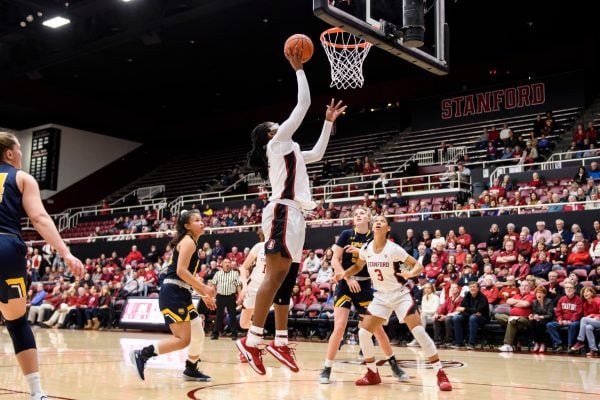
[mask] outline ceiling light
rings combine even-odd
[[[132,0],[121,0],[121,1],[125,2],[129,2]]]
[[[70,20],[59,16],[52,18],[44,21],[42,25],[55,29],[70,23]]]

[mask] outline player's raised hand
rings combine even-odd
[[[335,122],[335,121],[338,117],[340,115],[346,110],[347,106],[348,105],[343,105],[343,104],[342,100],[340,100],[336,103],[335,104],[335,99],[332,98],[330,103],[327,107],[326,113],[325,115],[325,119],[330,122]]]
[[[303,69],[302,56],[302,48],[297,43],[291,50],[287,49],[285,50],[284,54],[286,58],[290,63],[293,69],[296,71]]]

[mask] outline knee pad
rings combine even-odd
[[[274,300],[274,304],[278,305],[282,305],[289,306],[293,287],[296,281],[298,274],[299,267],[299,263],[292,262],[289,270],[285,278],[280,287],[276,293]]]
[[[198,356],[202,354],[205,335],[204,330],[204,325],[202,317],[197,317],[192,320],[190,324],[191,326],[191,334],[190,343],[188,349],[188,354],[194,356]]]
[[[425,356],[429,358],[437,354],[437,350],[433,341],[427,333],[425,329],[422,325],[419,325],[413,328],[411,332],[419,344]]]
[[[373,334],[367,330],[361,327],[358,332],[359,340],[360,347],[363,352],[363,356],[365,360],[371,359],[374,355],[375,350],[372,338]]]
[[[16,355],[23,351],[36,348],[36,342],[33,333],[25,315],[15,320],[6,320],[6,326],[12,340],[15,353]]]

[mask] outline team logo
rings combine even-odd
[[[273,250],[275,247],[275,241],[272,239],[270,239],[267,243],[266,248],[269,250]]]
[[[184,308],[179,308],[178,311],[179,314],[182,315],[186,312],[185,311]]]

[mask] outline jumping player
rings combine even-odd
[[[310,94],[307,80],[302,65],[302,51],[297,45],[292,51],[286,50],[285,55],[296,73],[298,85],[298,103],[287,120],[280,125],[272,122],[264,122],[254,128],[251,135],[253,147],[248,156],[249,165],[265,179],[268,177],[272,188],[270,203],[264,208],[262,218],[262,229],[265,235],[266,273],[263,282],[257,292],[253,321],[246,337],[236,341],[237,347],[257,373],[264,375],[266,371],[263,364],[261,351],[256,347],[262,344],[264,325],[270,307],[274,302],[275,318],[275,340],[266,346],[266,350],[294,372],[298,371],[293,353],[288,345],[287,337],[288,333],[287,326],[289,303],[293,286],[297,276],[305,238],[305,225],[303,210],[313,210],[316,206],[312,198],[306,164],[316,162],[322,159],[328,143],[333,123],[346,110],[341,101],[337,103],[332,99],[326,110],[325,119],[321,135],[311,151],[301,151],[299,145],[291,137],[300,125],[310,105]]]
[[[324,384],[329,383],[333,364],[348,321],[351,306],[353,305],[357,311],[360,319],[364,318],[366,308],[373,299],[373,294],[369,272],[363,269],[354,276],[339,281],[334,294],[334,327],[328,343],[327,353],[323,369],[320,374],[320,382]],[[354,228],[343,230],[333,248],[334,254],[332,260],[332,264],[336,273],[342,273],[357,262],[360,248],[373,237],[372,233],[369,228],[371,212],[363,207],[357,207],[353,213],[353,220]],[[409,376],[398,365],[387,336],[381,325],[374,333],[383,351],[395,377],[401,380],[408,380]]]
[[[152,357],[182,349],[189,345],[188,354],[183,375],[184,380],[206,382],[212,379],[198,369],[205,336],[203,322],[192,302],[191,289],[200,294],[207,307],[212,310],[216,309],[215,296],[215,289],[203,283],[195,276],[199,267],[198,248],[198,241],[204,230],[204,225],[200,211],[195,209],[189,211],[185,210],[181,212],[176,225],[177,234],[170,244],[173,249],[172,259],[159,294],[159,306],[164,318],[172,333],[172,337],[160,341],[156,346],[150,345],[140,350],[134,350],[129,354],[141,380],[145,379],[144,373],[145,363]]]
[[[17,361],[29,386],[31,400],[48,400],[47,396],[41,387],[35,338],[26,317],[27,292],[26,287],[26,259],[27,247],[22,238],[20,219],[24,211],[37,231],[51,246],[55,248],[77,278],[83,277],[83,266],[80,260],[73,256],[61,237],[53,221],[46,211],[42,203],[38,184],[32,176],[20,170],[22,166],[22,154],[19,141],[12,133],[0,132],[0,312],[6,321],[6,328],[12,340]]]
[[[375,291],[373,300],[369,305],[359,331],[359,343],[362,350],[367,368],[366,375],[356,381],[356,385],[373,385],[381,383],[374,357],[374,346],[372,340],[373,333],[388,320],[392,312],[396,312],[399,321],[404,321],[407,325],[436,372],[438,387],[443,391],[451,391],[452,387],[443,369],[434,343],[427,333],[422,325],[420,316],[409,290],[405,285],[408,279],[418,276],[424,267],[398,245],[388,240],[391,229],[389,221],[384,216],[379,216],[374,219],[373,228],[374,240],[361,248],[357,262],[354,266],[341,273],[336,274],[335,280],[345,279],[358,273],[366,266],[371,277]],[[396,272],[394,264],[399,262],[404,264],[409,268],[400,272]]]

